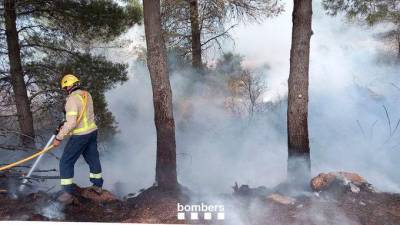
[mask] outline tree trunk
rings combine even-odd
[[[200,71],[202,68],[202,59],[201,38],[201,34],[199,21],[198,6],[198,1],[196,0],[189,0],[190,17],[191,29],[191,34],[192,54],[192,67]]]
[[[312,0],[294,0],[294,5],[292,17],[293,24],[292,33],[292,42],[290,56],[290,72],[288,82],[288,105],[287,118],[288,140],[288,179],[290,183],[303,184],[308,183],[310,176],[311,165],[310,158],[310,152],[308,132],[308,106],[309,66],[310,44],[310,40],[312,33]]]
[[[400,61],[400,25],[397,25],[397,27],[395,39],[397,46],[396,45],[397,49],[397,57],[396,59],[398,64]]]
[[[34,143],[34,137],[33,118],[32,113],[30,109],[30,102],[27,93],[26,85],[24,79],[24,73],[22,67],[20,52],[19,39],[17,30],[16,25],[16,15],[15,0],[3,0],[4,14],[8,52],[10,68],[11,83],[13,90],[16,107],[17,111],[18,119],[21,134],[21,139],[24,145],[28,146],[33,147]]]
[[[157,149],[156,172],[156,181],[159,186],[165,188],[173,188],[177,186],[176,157],[175,128],[172,104],[172,93],[170,85],[168,69],[165,43],[162,37],[161,19],[160,12],[160,0],[143,0],[145,33],[147,46],[147,62],[151,80],[153,93],[153,101],[155,117],[154,116],[157,136]]]
[[[397,52],[397,61],[400,62],[400,30],[398,33],[397,43],[398,47]]]

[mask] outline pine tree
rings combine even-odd
[[[203,53],[208,49],[221,49],[221,40],[230,38],[229,32],[240,22],[247,21],[261,21],[266,18],[275,16],[283,11],[283,7],[278,0],[238,0],[234,1],[224,0],[164,0],[162,3],[162,21],[168,48],[171,48],[184,56],[191,56],[192,67],[201,72],[203,65]]]
[[[100,121],[110,121],[102,125],[112,127],[114,123],[112,116],[107,110],[103,92],[114,85],[112,84],[99,88],[93,88],[98,83],[95,78],[107,78],[109,70],[95,70],[97,66],[110,68],[115,78],[107,80],[113,82],[122,82],[126,80],[126,67],[120,64],[114,64],[101,57],[97,57],[92,53],[96,44],[109,42],[122,33],[135,23],[140,23],[142,16],[141,5],[136,1],[130,1],[123,7],[111,0],[65,0],[61,1],[39,0],[3,0],[3,7],[0,11],[2,15],[1,26],[6,32],[0,36],[0,47],[6,47],[7,51],[1,51],[1,65],[0,84],[3,88],[1,92],[1,100],[16,105],[16,111],[22,139],[24,143],[33,139],[26,136],[34,137],[34,130],[35,114],[42,115],[48,104],[59,103],[60,95],[58,82],[62,74],[69,72],[75,73],[84,80],[84,84],[93,89],[98,98],[94,99],[98,114],[102,117]],[[9,91],[8,85],[12,87],[12,91]],[[4,59],[8,56],[8,60]]]
[[[400,15],[399,0],[372,0],[368,1],[350,0],[323,0],[323,5],[328,14],[334,16],[342,12],[344,13],[351,22],[353,20],[366,22],[369,26],[373,26],[383,22],[392,24],[393,28],[378,35],[384,40],[388,40],[394,45],[394,49],[396,49],[397,59],[400,63]]]
[[[288,105],[287,118],[288,140],[288,176],[289,182],[297,184],[306,184],[310,177],[310,170],[311,166],[310,159],[310,152],[308,130],[308,104],[309,68],[310,40],[312,33],[312,0],[294,0],[294,5],[292,17],[293,24],[292,31],[292,39],[290,57],[290,71],[288,83]]]
[[[175,125],[172,106],[172,93],[169,78],[169,73],[167,63],[167,59],[165,43],[162,36],[161,18],[160,11],[160,0],[143,0],[145,33],[147,46],[147,63],[150,75],[153,93],[154,116],[154,120],[156,128],[157,138],[156,182],[160,188],[173,188],[177,187],[176,156],[175,129]]]

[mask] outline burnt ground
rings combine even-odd
[[[17,220],[48,221],[66,221],[89,222],[100,222],[155,223],[182,223],[182,221],[178,221],[176,216],[177,212],[176,208],[177,202],[185,202],[189,198],[184,194],[185,188],[173,190],[164,190],[157,187],[152,187],[142,192],[137,196],[126,200],[122,200],[115,198],[112,194],[107,191],[103,194],[99,196],[89,189],[85,188],[76,187],[77,191],[72,204],[68,205],[63,205],[55,200],[60,193],[49,194],[44,192],[33,193],[25,196],[19,196],[18,199],[4,193],[0,193],[0,220]]]
[[[50,220],[55,221],[76,221],[89,222],[87,221],[98,222],[102,221],[106,222],[119,221],[128,215],[127,208],[123,206],[122,202],[118,201],[100,204],[86,199],[78,203],[75,201],[73,205],[67,206],[65,207],[55,201],[55,196],[46,194],[41,192],[22,197],[15,199],[10,198],[4,195],[0,196],[0,216],[1,220],[23,220],[46,221]]]
[[[249,199],[241,199],[239,213],[243,224],[266,225],[361,225],[400,225],[400,194],[366,192],[354,193],[349,192],[339,196],[319,196],[313,195],[297,197],[295,203],[291,204],[283,204],[264,197],[260,197]]]
[[[225,221],[212,221],[216,224],[243,225],[270,225],[359,225],[400,225],[400,194],[382,193],[369,190],[362,190],[357,193],[347,190],[336,192],[329,190],[317,194],[311,191],[298,194],[286,202],[269,198],[271,193],[277,193],[276,190],[265,190],[252,194],[229,194],[219,198],[226,202],[225,215]],[[32,220],[73,221],[147,223],[184,223],[176,218],[177,211],[176,206],[178,202],[182,204],[189,203],[191,194],[185,187],[178,190],[162,190],[156,187],[151,187],[135,197],[125,200],[115,199],[107,195],[99,201],[86,189],[80,188],[73,205],[63,206],[55,202],[56,194],[49,194],[42,192],[35,193],[15,199],[5,194],[0,194],[0,220]],[[281,193],[278,195],[284,199],[289,197]],[[197,224],[204,222],[198,220]]]

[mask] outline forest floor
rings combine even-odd
[[[51,194],[43,192],[32,193],[25,196],[14,197],[4,193],[0,195],[0,221],[8,220],[29,221],[68,221],[91,222],[115,222],[138,223],[185,223],[177,220],[177,203],[187,202],[188,197],[179,190],[163,190],[156,187],[152,187],[142,192],[136,197],[123,200],[118,199],[112,194],[105,189],[100,196],[88,188],[81,188],[76,185],[76,191],[73,203],[68,205],[63,205],[56,200],[60,193],[55,193]]]
[[[177,219],[177,204],[190,204],[192,195],[186,188],[170,191],[162,190],[156,187],[151,187],[135,197],[123,200],[118,199],[106,190],[100,197],[89,189],[77,187],[77,194],[73,204],[64,206],[55,201],[57,194],[50,194],[42,192],[33,193],[19,198],[14,198],[4,193],[0,195],[0,220],[70,221],[93,222],[157,223],[196,224],[261,225],[362,225],[400,225],[400,194],[376,192],[372,188],[361,186],[355,190],[350,185],[334,182],[330,187],[318,192],[307,190],[300,192],[287,192],[280,186],[274,189],[258,188],[253,189],[245,185],[234,188],[234,193],[218,196],[225,206],[225,220],[204,221],[200,215],[200,220],[194,221],[187,220],[183,221]]]
[[[313,194],[300,196],[283,203],[277,201],[267,197],[259,197],[248,199],[242,199],[239,211],[242,224],[263,225],[400,225],[400,195],[389,193],[367,192],[362,191],[358,193],[346,192],[336,195],[320,195],[318,196]]]

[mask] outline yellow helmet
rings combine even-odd
[[[78,81],[79,83],[79,79],[75,76],[71,74],[68,74],[64,76],[61,81],[61,88],[64,89],[66,87],[70,87],[77,83]]]

